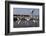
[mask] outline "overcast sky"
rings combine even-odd
[[[39,9],[27,8],[13,8],[13,14],[17,14],[24,15],[32,15],[32,10],[34,10],[33,13],[33,15],[39,15]]]

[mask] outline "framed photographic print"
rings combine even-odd
[[[45,17],[44,12],[45,12],[44,3],[40,3],[32,2],[24,2],[12,1],[5,1],[5,35],[10,35],[23,34],[28,34],[32,33],[30,34],[37,33],[44,33],[44,21],[45,23],[44,19],[44,15]]]

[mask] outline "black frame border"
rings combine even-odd
[[[45,31],[45,3],[43,3],[37,2],[39,3],[35,2],[25,2],[13,1],[5,1],[5,35],[12,35],[25,34],[31,34],[40,33],[44,33]],[[19,32],[10,32],[10,18],[9,20],[10,16],[9,17],[10,13],[9,6],[11,4],[18,4],[31,5],[38,5],[43,6],[42,9],[43,7],[42,12],[43,10],[42,14],[43,13],[42,17],[43,15],[42,19],[43,17],[43,24],[42,22],[43,26],[42,29],[43,27],[42,31],[31,31]]]

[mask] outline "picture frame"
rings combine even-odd
[[[18,35],[18,34],[35,34],[35,33],[44,33],[45,30],[44,25],[45,25],[45,6],[44,6],[45,4],[44,3],[37,3],[37,2],[19,2],[19,1],[5,1],[5,35]],[[27,18],[26,15],[28,16],[30,14],[29,11],[28,12],[29,14],[27,15],[27,10],[31,10],[32,11],[33,9],[36,10],[35,12],[38,12],[39,9],[39,13],[36,13],[36,16],[38,14],[39,15],[38,18],[40,18],[38,21],[40,23],[39,26],[36,25],[36,26],[33,26],[31,27],[31,26],[26,26],[28,24],[26,23],[26,25],[25,25],[26,27],[23,26],[23,25],[20,25],[20,26],[18,25],[15,26],[15,27],[13,27],[13,21],[17,19],[15,19],[13,20],[14,17],[13,17],[13,14],[15,17],[16,15],[14,15],[14,14],[19,14],[19,18],[20,18],[20,16],[23,16],[22,14],[24,13],[24,14],[26,14],[26,15],[24,15],[24,17],[26,17]],[[17,11],[16,13],[14,13],[14,11]],[[20,10],[21,12],[19,12]],[[22,23],[19,23],[22,24]],[[13,9],[13,8],[15,8]],[[17,16],[18,17],[18,15]],[[33,17],[35,17],[33,16]],[[39,21],[39,20],[41,20]],[[41,21],[43,21],[41,22]],[[37,24],[35,23],[35,24]],[[18,12],[18,13],[17,12]],[[22,13],[21,12],[22,12]],[[24,13],[25,12],[25,13]],[[20,13],[20,14],[19,13]],[[16,23],[16,22],[15,22]],[[17,22],[18,23],[18,22]],[[32,23],[32,22],[31,22]],[[29,24],[29,23],[28,23]],[[12,24],[12,25],[11,24]],[[19,27],[18,26],[19,26]],[[23,27],[22,27],[23,26]],[[41,27],[40,26],[41,26]],[[15,28],[15,29],[14,28]],[[14,30],[13,29],[14,29]]]

